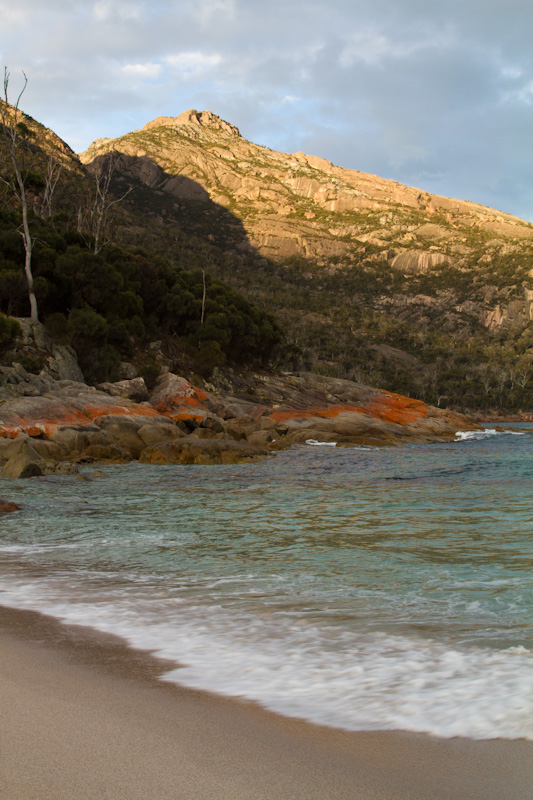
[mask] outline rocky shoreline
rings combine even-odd
[[[127,462],[136,458],[143,463],[168,464],[234,464],[264,458],[274,451],[311,440],[344,446],[357,445],[393,445],[406,441],[422,442],[451,441],[457,431],[478,427],[475,422],[459,414],[425,405],[420,401],[343,380],[332,379],[310,373],[287,374],[253,373],[225,378],[216,395],[171,372],[163,372],[150,393],[141,377],[93,387],[79,381],[55,379],[48,373],[33,375],[18,364],[0,369],[0,477],[6,479],[52,474],[74,474],[80,464]]]

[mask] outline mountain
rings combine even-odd
[[[250,244],[263,256],[277,259],[303,255],[327,266],[333,259],[366,252],[369,244],[375,254],[385,255],[387,261],[409,271],[424,271],[441,263],[464,263],[465,255],[478,244],[486,244],[488,236],[491,250],[515,240],[533,240],[533,226],[515,217],[472,203],[440,197],[375,176],[334,166],[329,161],[313,156],[279,153],[244,140],[237,128],[208,111],[198,112],[192,110],[175,117],[159,117],[138,130],[115,139],[98,139],[79,157],[85,165],[110,152],[121,153],[120,167],[123,172],[178,200],[210,200],[228,209],[241,220]]]
[[[160,117],[117,139],[98,139],[79,157],[91,172],[113,161],[116,193],[130,187],[119,236],[222,277],[271,312],[288,328],[293,348],[293,364],[328,375],[359,380],[466,410],[527,408],[533,404],[531,360],[533,353],[533,226],[524,220],[474,203],[441,197],[372,175],[339,167],[313,155],[279,153],[245,140],[237,128],[209,111],[190,110],[176,117]]]

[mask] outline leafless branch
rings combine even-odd
[[[22,217],[22,228],[20,232],[23,239],[25,254],[25,262],[24,267],[27,282],[32,321],[38,321],[38,308],[33,286],[33,277],[31,263],[33,244],[28,217],[28,201],[25,183],[26,178],[22,170],[22,156],[19,138],[20,101],[26,89],[28,80],[26,75],[23,71],[24,83],[13,106],[9,106],[9,87],[10,73],[6,66],[4,70],[3,100],[0,104],[0,112],[1,132],[5,145],[5,153],[4,158],[7,162],[8,174],[1,176],[1,180],[11,191],[20,202]]]

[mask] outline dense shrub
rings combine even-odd
[[[68,230],[61,233],[64,222],[62,214],[59,221],[33,219],[35,247],[33,257],[34,286],[39,304],[40,316],[52,338],[75,347],[84,373],[89,380],[104,380],[116,376],[119,362],[130,358],[150,340],[171,337],[182,342],[198,372],[205,376],[226,361],[236,364],[266,364],[283,337],[272,316],[258,308],[224,283],[197,270],[192,272],[180,266],[172,265],[164,258],[112,245],[95,254],[91,252],[81,238]],[[23,272],[24,255],[19,234],[16,229],[19,222],[15,213],[1,212],[0,217],[0,310],[18,316],[27,316],[29,312],[26,284]]]
[[[22,332],[21,327],[17,320],[6,317],[4,314],[0,313],[0,348],[4,348],[9,346],[15,342]]]

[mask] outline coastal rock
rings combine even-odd
[[[0,478],[5,479],[17,479],[41,476],[43,473],[39,462],[32,460],[26,456],[22,455],[14,455],[5,463],[0,473]]]
[[[137,458],[146,445],[142,438],[138,434],[139,428],[143,427],[144,420],[141,421],[127,417],[115,416],[106,416],[97,419],[97,423],[111,438],[113,443],[124,449],[130,453],[132,457]]]
[[[53,345],[52,350],[52,355],[47,360],[47,364],[48,370],[52,377],[56,377],[60,380],[67,380],[79,382],[83,382],[84,378],[83,374],[78,364],[76,353],[72,347],[65,345]]]
[[[102,430],[96,425],[92,424],[86,426],[78,427],[61,427],[54,431],[49,437],[51,441],[57,443],[69,454],[75,453],[79,454],[86,448],[91,445],[98,445],[105,446],[113,443],[112,437],[106,432]]]
[[[345,380],[330,378],[312,373],[283,374],[253,373],[248,376],[248,387],[242,374],[237,377],[234,388],[240,395],[256,393],[264,404],[258,418],[246,417],[240,420],[229,420],[226,424],[226,434],[236,439],[246,438],[249,442],[265,440],[255,434],[259,431],[273,431],[278,439],[300,443],[311,437],[323,441],[336,441],[346,444],[394,444],[405,440],[420,441],[453,440],[456,431],[475,427],[475,423],[458,414],[445,410],[433,408],[420,401]],[[224,394],[222,401],[229,405],[233,399],[232,394]]]
[[[253,419],[249,416],[244,416],[234,419],[232,419],[225,424],[225,431],[226,435],[237,441],[247,440],[250,435],[260,429],[260,425],[259,421]]]
[[[169,423],[152,423],[146,424],[137,430],[137,435],[143,440],[145,448],[146,447],[184,437],[185,433],[175,424]]]
[[[25,389],[24,393],[31,394],[35,387],[50,380],[60,380],[65,379],[83,382],[84,377],[78,363],[76,353],[71,346],[55,344],[41,323],[25,318],[17,318],[22,330],[21,340],[17,343],[15,359],[25,356],[37,357],[41,361],[43,368],[39,376],[20,372],[29,385]],[[16,367],[21,368],[21,364],[15,364]]]
[[[270,443],[277,441],[279,438],[279,434],[276,434],[275,429],[269,430],[261,430],[250,433],[247,438],[248,443],[253,445],[262,446],[266,446]]]
[[[29,437],[28,435],[21,434],[13,440],[6,439],[0,441],[0,454],[5,457],[10,458],[16,455],[23,455],[33,460],[46,459],[53,459],[60,460],[65,457],[66,453],[65,449],[53,442],[48,440]]]
[[[104,461],[114,463],[125,463],[132,460],[132,455],[128,450],[115,444],[107,445],[90,445],[83,451],[79,459],[79,463],[90,463],[93,461]]]
[[[79,469],[74,464],[55,461],[51,459],[44,459],[38,463],[43,475],[79,475]]]
[[[6,474],[60,474],[56,466],[45,466],[42,462],[92,463],[98,461],[121,463],[138,458],[145,463],[239,463],[308,439],[343,444],[394,444],[404,441],[450,441],[457,431],[476,428],[476,423],[458,414],[428,406],[423,402],[352,382],[309,373],[250,373],[223,376],[222,390],[213,387],[218,395],[200,389],[178,375],[166,373],[159,378],[151,398],[152,404],[108,394],[79,382],[63,380],[47,384],[46,393],[37,397],[11,397],[0,404],[0,463]],[[250,413],[235,417],[230,410],[242,408],[243,403]],[[37,467],[11,460],[21,457]]]
[[[141,454],[139,459],[140,463],[163,464],[237,464],[257,460],[267,455],[268,451],[263,448],[255,447],[243,442],[237,442],[233,440],[201,440],[194,436],[190,436],[183,439],[147,448]]]
[[[199,425],[205,418],[214,414],[222,418],[224,413],[224,405],[214,396],[207,392],[196,387],[184,378],[169,372],[160,376],[150,397],[150,403],[157,412],[175,421],[191,421]]]
[[[99,384],[98,388],[110,395],[129,399],[137,402],[141,402],[147,400],[149,395],[144,379],[140,376],[129,380],[124,380],[113,383],[103,383]]]
[[[211,430],[215,434],[224,432],[224,422],[221,418],[214,416],[210,415],[206,415],[202,420],[199,426],[200,429],[207,429]]]
[[[44,457],[53,457],[59,452],[60,448],[55,449],[54,444],[43,440],[34,439],[25,434],[21,434],[14,439],[0,439],[0,456],[7,460],[15,456],[24,456],[32,460],[36,461]],[[52,452],[48,449],[47,445],[51,446]]]
[[[16,503],[0,499],[0,513],[10,513],[16,511],[21,510],[21,507],[16,504]]]

